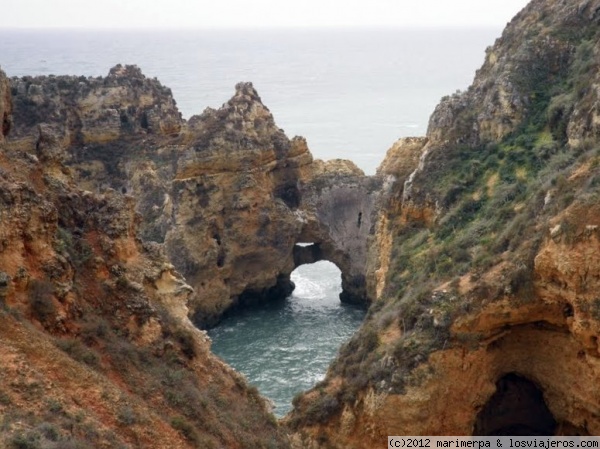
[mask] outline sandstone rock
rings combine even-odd
[[[377,170],[377,176],[393,176],[399,179],[406,179],[413,172],[419,161],[420,157],[427,142],[427,138],[403,138],[394,143],[392,147],[388,150],[384,159]]]
[[[198,323],[209,323],[230,307],[264,300],[275,295],[285,295],[291,291],[290,274],[300,262],[295,243],[313,243],[318,250],[311,262],[324,259],[337,263],[342,272],[343,300],[363,303],[368,301],[364,287],[365,259],[373,198],[377,189],[354,165],[341,161],[325,163],[313,160],[304,139],[296,138],[289,140],[275,124],[272,116],[250,83],[239,83],[233,98],[218,110],[209,109],[201,115],[190,120],[190,143],[179,159],[172,197],[176,206],[177,225],[168,229],[165,239],[167,252],[198,291],[191,305]],[[364,226],[358,225],[360,214],[364,214]]]
[[[109,75],[105,78],[65,76],[48,76],[12,78],[12,87],[14,108],[13,115],[16,124],[13,135],[14,140],[26,140],[36,139],[35,128],[38,124],[46,123],[60,131],[60,138],[64,140],[65,145],[79,145],[107,143],[126,136],[151,134],[156,135],[170,135],[179,133],[182,122],[181,116],[172,97],[170,90],[162,86],[158,81],[145,78],[137,66],[124,66],[118,65],[110,70]]]

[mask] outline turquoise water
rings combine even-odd
[[[216,328],[209,331],[213,352],[246,376],[249,382],[257,387],[263,395],[273,401],[275,415],[282,416],[291,409],[291,401],[295,394],[308,389],[323,378],[339,347],[357,330],[366,312],[358,307],[341,304],[338,297],[341,290],[341,279],[339,270],[330,262],[320,262],[315,264],[301,266],[292,273],[292,279],[296,284],[296,289],[289,298],[257,308],[249,309],[226,319]]]

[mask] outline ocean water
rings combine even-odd
[[[208,332],[213,341],[212,348],[214,352],[247,377],[249,381],[257,387],[261,393],[273,401],[275,415],[282,416],[290,410],[294,395],[311,387],[324,378],[327,369],[341,345],[357,330],[365,315],[365,310],[355,306],[341,304],[339,300],[341,289],[341,277],[339,269],[330,262],[323,261],[314,264],[301,266],[292,273],[292,278],[297,287],[291,296],[284,300],[245,310],[227,318],[217,327]]]
[[[429,116],[441,97],[467,87],[484,58],[485,48],[492,44],[500,29],[330,29],[179,31],[54,31],[0,30],[0,66],[10,76],[62,74],[104,76],[116,63],[137,64],[148,77],[156,77],[171,89],[185,118],[201,112],[208,106],[218,107],[231,97],[238,81],[252,81],[280,127],[290,136],[303,135],[316,158],[350,158],[368,174],[373,174],[390,146],[399,137],[425,135]],[[291,275],[297,286],[291,298],[230,317],[210,332],[214,352],[240,371],[274,403],[276,415],[282,416],[290,409],[293,396],[323,378],[340,345],[354,333],[365,316],[363,310],[340,304],[338,297],[341,283],[339,270],[332,264],[320,263],[299,268]]]
[[[185,117],[200,113],[208,106],[218,107],[232,96],[235,84],[240,81],[252,81],[264,102],[274,114],[277,123],[289,136],[300,135],[306,137],[314,156],[322,159],[341,158],[351,159],[368,174],[372,174],[393,142],[400,137],[424,135],[429,116],[441,97],[467,87],[472,80],[476,69],[482,64],[485,50],[501,32],[497,28],[449,29],[302,29],[179,31],[0,30],[0,65],[9,76],[61,74],[105,76],[110,68],[118,63],[137,64],[148,77],[156,77],[172,90],[181,111]]]

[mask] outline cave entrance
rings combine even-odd
[[[478,414],[474,430],[474,436],[505,436],[509,435],[522,436],[551,436],[555,434],[557,424],[552,414],[545,403],[542,391],[536,384],[526,378],[514,373],[510,373],[499,379],[496,385],[496,391]]]

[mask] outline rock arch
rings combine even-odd
[[[301,184],[302,201],[300,206],[305,215],[305,223],[297,237],[296,243],[312,243],[308,246],[295,245],[293,249],[293,268],[308,263],[324,260],[334,263],[342,272],[342,292],[339,297],[345,303],[365,304],[369,302],[366,285],[366,275],[369,240],[372,235],[376,218],[376,207],[381,187],[379,179],[358,174],[340,173],[339,169],[329,171],[324,177],[317,177]]]
[[[348,172],[349,162],[344,161],[341,171],[338,160],[336,169],[319,170],[317,177],[312,173],[299,180],[297,193],[299,200],[294,213],[300,224],[293,233],[286,235],[289,243],[281,250],[286,252],[286,256],[279,259],[268,259],[272,269],[278,263],[277,271],[269,286],[261,288],[247,287],[239,296],[235,297],[233,307],[250,305],[287,296],[293,291],[294,285],[290,278],[292,272],[301,265],[324,261],[329,261],[336,265],[341,272],[342,288],[339,299],[345,303],[368,305],[370,299],[367,292],[366,275],[369,241],[373,233],[380,188],[378,179],[366,176],[361,173]],[[268,238],[272,238],[278,229],[271,228]],[[320,161],[314,161],[317,165],[324,164]],[[284,238],[282,230],[279,237]]]

